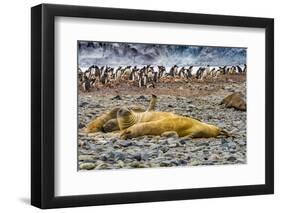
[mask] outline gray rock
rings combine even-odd
[[[125,160],[126,158],[125,154],[121,152],[115,152],[114,155],[115,160],[118,160],[116,161],[121,160]]]
[[[85,124],[81,123],[79,123],[78,128],[81,129],[85,127]]]
[[[233,162],[237,160],[238,159],[234,156],[229,156],[227,159],[227,161]]]
[[[236,145],[237,147],[236,143],[232,142],[229,142],[228,145],[230,149],[236,149]]]
[[[200,146],[209,146],[209,142],[197,142],[195,145],[199,147]]]
[[[183,165],[183,166],[187,165],[187,160],[180,159],[179,162],[178,160],[179,165]]]
[[[215,154],[213,154],[208,158],[212,161],[216,161],[221,160],[221,156],[220,158],[219,155]]]
[[[79,155],[78,158],[79,161],[85,161],[85,162],[89,161],[93,161],[95,159],[93,155]]]
[[[164,153],[166,153],[169,149],[169,147],[167,146],[163,146],[160,150]]]
[[[135,153],[134,155],[133,153],[133,158],[137,160],[137,161],[141,161],[142,158],[141,153]]]
[[[115,138],[111,138],[109,141],[113,143],[114,143],[118,140]]]
[[[121,96],[119,95],[116,96],[110,99],[113,100],[122,100]]]
[[[120,145],[123,147],[127,147],[132,145],[132,141],[122,141],[124,142],[120,142]]]
[[[172,166],[171,163],[171,161],[163,161],[161,162],[160,163],[160,167],[167,167]]]
[[[79,105],[79,107],[84,107],[89,104],[88,103],[88,102],[81,102]]]
[[[245,146],[246,144],[246,142],[244,141],[238,140],[237,143],[241,146]]]
[[[125,163],[122,161],[121,160],[117,161],[117,163],[118,167],[123,168],[125,167]]]
[[[225,138],[221,138],[221,144],[224,145],[228,146],[228,142],[229,143]]]
[[[107,161],[109,158],[110,157],[106,154],[101,154],[100,156],[100,160],[105,161]]]
[[[146,97],[142,95],[138,97],[137,96],[137,100],[148,100],[147,97]]]
[[[148,160],[149,156],[149,154],[145,152],[139,152],[134,154],[133,153],[133,158],[137,160],[138,161],[144,160],[144,161]]]
[[[108,165],[106,163],[100,162],[96,164],[95,170],[107,169],[108,167]]]

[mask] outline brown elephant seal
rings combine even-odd
[[[229,136],[226,132],[220,128],[213,125],[198,121],[198,120],[188,117],[181,116],[170,112],[162,112],[148,111],[140,113],[137,113],[127,108],[124,107],[117,111],[117,119],[119,126],[122,131],[120,137],[123,139],[133,138],[146,135],[161,135],[166,132],[174,131],[181,137],[187,136],[191,138],[203,138],[216,137],[220,135],[224,135]]]
[[[117,107],[105,113],[98,117],[87,125],[87,126],[84,130],[84,132],[88,133],[92,133],[100,131],[106,132],[110,132],[120,130],[117,120],[117,113],[121,108],[119,107]],[[134,112],[140,112],[151,111],[155,109],[157,100],[157,96],[153,94],[152,94],[150,102],[148,107],[146,108],[148,109],[143,109],[142,107],[138,106],[131,106],[128,108]]]
[[[235,92],[231,94],[226,97],[222,100],[221,104],[223,104],[228,108],[234,108],[238,110],[245,111],[246,111],[246,103],[244,99],[242,98],[242,94],[239,92]]]

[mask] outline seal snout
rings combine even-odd
[[[124,107],[123,107],[119,109],[117,113],[117,116],[128,116],[132,113],[131,112],[128,108]]]

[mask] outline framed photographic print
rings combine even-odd
[[[269,18],[260,18],[137,10],[43,4],[31,8],[31,59],[32,92],[31,189],[31,204],[41,208],[51,208],[143,202],[267,194],[273,194],[274,187],[274,20]]]

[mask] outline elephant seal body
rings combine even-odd
[[[121,108],[117,113],[117,118],[119,126],[122,131],[120,136],[123,139],[133,138],[145,135],[161,135],[166,132],[175,131],[180,137],[187,136],[194,138],[204,138],[215,137],[221,134],[225,134],[227,133],[216,126],[201,122],[195,119],[188,117],[180,116],[173,113],[167,112],[150,112],[136,113],[126,108]]]
[[[242,95],[240,92],[236,92],[229,95],[222,100],[221,104],[224,104],[227,108],[231,108],[232,107],[238,110],[245,111],[246,111],[246,103],[244,99],[243,100]]]

